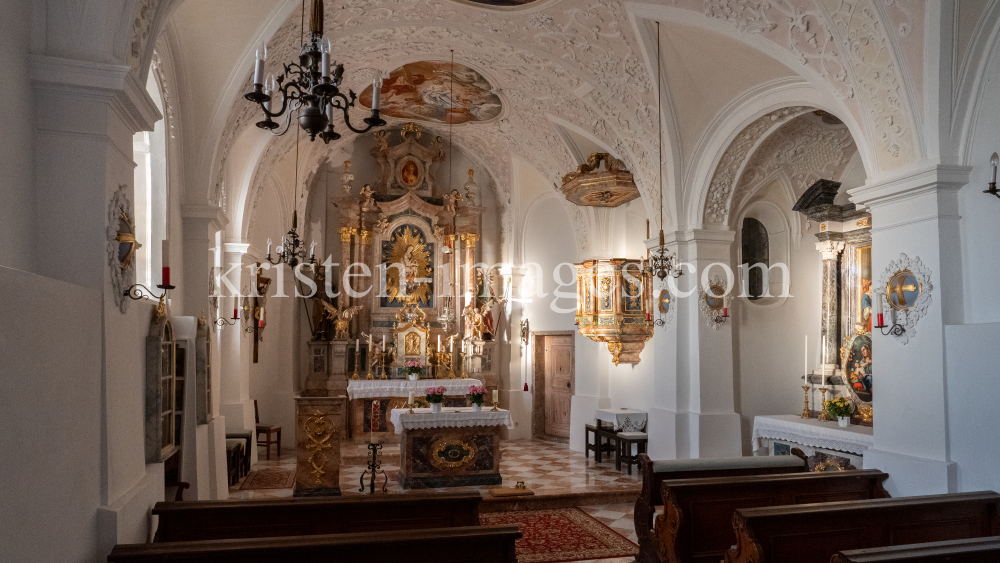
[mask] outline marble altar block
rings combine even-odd
[[[397,432],[389,416],[392,411],[405,405],[410,393],[414,394],[416,402],[422,405],[426,404],[425,392],[428,387],[445,386],[445,406],[452,407],[464,406],[468,403],[465,397],[471,385],[483,385],[479,379],[421,379],[414,381],[403,379],[389,379],[387,380],[352,380],[348,382],[347,393],[350,403],[351,437],[369,439],[373,433],[385,441],[395,441]],[[373,407],[375,412],[375,425],[372,425]]]
[[[296,472],[293,496],[337,496],[341,494],[339,485],[340,443],[337,421],[343,417],[344,403],[343,398],[327,397],[296,397]]]
[[[400,468],[397,479],[404,489],[494,485],[501,483],[500,466],[501,461],[500,432],[502,427],[513,428],[513,422],[508,410],[493,411],[486,408],[476,414],[470,407],[443,409],[441,413],[431,413],[429,409],[413,409],[415,414],[409,414],[407,409],[392,410],[391,420],[397,432],[402,434],[400,449]]]

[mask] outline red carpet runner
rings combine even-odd
[[[290,489],[294,486],[295,471],[274,468],[251,471],[240,488],[242,490],[286,489]]]
[[[489,513],[479,515],[482,525],[517,524],[524,537],[516,542],[516,551],[519,563],[550,563],[632,556],[638,554],[638,547],[622,536],[577,508]]]

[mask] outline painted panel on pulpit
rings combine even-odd
[[[849,386],[852,397],[861,404],[871,404],[873,394],[872,367],[872,342],[869,334],[856,334],[848,339],[848,343],[844,350],[845,357],[843,370]]]
[[[428,242],[423,230],[414,225],[404,224],[394,229],[388,240],[381,242],[381,262],[386,269],[386,296],[380,297],[380,307],[403,307],[408,297],[421,307],[433,307],[434,244]],[[388,267],[395,263],[402,267]]]

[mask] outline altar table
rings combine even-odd
[[[479,379],[421,379],[414,381],[399,379],[387,380],[349,380],[347,392],[349,400],[350,424],[350,434],[352,438],[369,438],[372,433],[383,433],[382,440],[394,441],[395,430],[389,416],[392,410],[401,407],[405,404],[410,393],[414,394],[417,404],[426,404],[425,392],[429,387],[445,386],[445,405],[455,407],[467,405],[466,396],[471,385],[483,385]]]
[[[595,418],[599,421],[610,423],[616,432],[646,432],[647,416],[647,412],[624,408],[617,409],[597,409]]]
[[[836,421],[820,421],[816,419],[804,419],[797,415],[755,416],[751,439],[751,449],[763,451],[767,447],[767,455],[787,455],[792,445],[800,447],[807,456],[819,452],[846,458],[858,468],[862,468],[864,451],[874,446],[873,427],[854,425],[844,428],[839,426]]]
[[[492,407],[484,406],[480,412],[472,412],[472,407],[446,408],[440,413],[431,413],[429,409],[416,408],[413,415],[406,409],[394,409],[390,416],[396,433],[402,434],[400,449],[400,469],[396,478],[405,489],[492,485],[501,483],[500,466],[501,459],[500,438],[501,427],[513,428],[513,421],[508,410],[491,411]]]

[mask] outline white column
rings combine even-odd
[[[688,264],[675,284],[678,291],[674,297],[676,330],[663,331],[663,336],[653,338],[657,353],[657,373],[666,370],[667,377],[658,377],[654,390],[658,405],[650,417],[651,452],[685,458],[741,456],[741,420],[734,407],[734,370],[732,325],[739,314],[738,308],[730,311],[731,318],[717,329],[710,327],[699,305],[701,296],[698,290],[702,272],[713,263],[729,264],[735,232],[695,230],[668,234],[666,241],[669,247],[676,248],[679,262]],[[724,270],[716,265],[710,275],[725,278]],[[687,298],[679,294],[690,291]]]
[[[255,431],[255,420],[253,403],[250,397],[249,366],[249,352],[252,346],[248,339],[244,339],[243,322],[238,320],[233,326],[225,325],[219,328],[220,368],[220,414],[225,417],[227,430],[244,430]],[[249,275],[243,263],[250,244],[229,242],[222,245],[222,256],[221,273],[224,274],[236,265],[240,265],[227,277],[241,293],[245,288],[249,290]],[[233,296],[225,283],[220,283],[221,302],[220,309],[227,313],[224,317],[231,317],[234,306]],[[251,459],[256,459],[256,440],[252,440]]]
[[[530,387],[528,392],[523,391],[528,375],[528,367],[530,363],[530,338],[528,344],[522,344],[520,336],[520,324],[524,318],[522,303],[515,301],[510,301],[502,312],[507,318],[501,321],[504,327],[503,333],[495,335],[502,361],[506,361],[509,370],[499,369],[499,390],[501,407],[509,409],[516,424],[514,429],[502,429],[504,439],[527,439],[531,438],[532,398]],[[519,266],[501,269],[501,275],[510,280],[513,288],[519,287],[524,275],[524,269]]]
[[[945,324],[961,324],[963,317],[962,273],[958,197],[958,190],[968,182],[970,167],[936,165],[895,178],[866,185],[851,191],[851,201],[868,207],[872,213],[872,271],[876,283],[889,263],[905,253],[911,258],[919,258],[929,272],[932,281],[931,302],[905,346],[893,336],[885,336],[873,330],[873,406],[875,447],[865,452],[863,465],[890,473],[885,487],[894,496],[955,492],[957,485],[957,467],[949,456],[947,381],[949,377],[964,377],[969,374],[948,374],[945,351]]]

